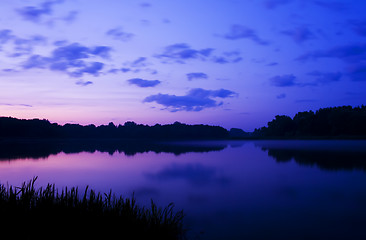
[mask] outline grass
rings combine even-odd
[[[25,182],[19,187],[0,184],[0,208],[1,234],[9,233],[10,239],[185,239],[185,233],[182,222],[184,216],[183,211],[174,212],[174,204],[170,204],[164,208],[157,207],[152,200],[150,208],[141,207],[137,205],[134,195],[130,198],[117,197],[112,192],[101,194],[87,187],[81,194],[77,187],[65,188],[60,191],[52,184],[35,189],[36,176],[32,180]]]

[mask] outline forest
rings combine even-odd
[[[19,119],[10,117],[0,117],[0,138],[82,138],[95,139],[108,138],[131,139],[221,139],[228,138],[229,134],[226,129],[218,126],[200,125],[189,125],[178,122],[171,124],[164,125],[156,124],[153,126],[144,125],[129,121],[121,125],[116,126],[112,122],[107,125],[96,126],[92,124],[84,126],[77,124],[70,124],[60,125],[56,123],[51,123],[47,120],[34,119],[30,120]]]
[[[272,121],[268,122],[268,126],[257,129],[254,130],[252,137],[263,138],[293,138],[304,137],[315,138],[328,137],[339,138],[358,137],[362,138],[366,137],[366,106],[362,105],[357,107],[347,106],[323,108],[320,109],[315,112],[311,111],[299,112],[292,118],[285,115],[277,115]]]

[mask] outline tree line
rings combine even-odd
[[[229,134],[226,129],[218,126],[200,125],[189,125],[178,122],[171,124],[163,125],[157,124],[153,126],[144,125],[129,121],[121,125],[116,126],[112,122],[107,125],[96,126],[92,124],[84,126],[77,124],[70,124],[60,125],[56,123],[51,123],[47,120],[34,119],[28,120],[20,119],[9,117],[0,117],[0,138],[7,138],[11,137],[16,138],[99,138],[109,138],[138,139],[222,139],[227,138]]]
[[[292,118],[285,115],[278,115],[264,127],[257,129],[255,129],[252,135],[253,137],[266,138],[270,137],[283,138],[310,137],[366,137],[366,106],[363,105],[358,107],[346,106],[323,108],[320,109],[315,112],[311,111],[299,112]]]

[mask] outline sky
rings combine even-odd
[[[248,131],[264,126],[277,115],[287,115],[292,117],[298,112],[345,105],[358,106],[366,103],[366,1],[362,0],[148,0],[40,0],[1,0],[0,21],[0,115],[27,119],[38,118],[61,124],[70,123],[102,125],[111,122],[117,125],[129,121],[148,125],[172,123],[176,121],[189,124],[205,124],[222,126],[228,129],[235,127]]]

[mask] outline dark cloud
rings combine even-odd
[[[66,73],[73,77],[80,77],[84,74],[90,74],[96,76],[98,76],[100,72],[104,67],[104,63],[97,61],[91,61],[88,59],[97,57],[104,58],[104,59],[109,58],[109,54],[112,48],[105,46],[87,47],[82,45],[78,43],[73,43],[67,45],[56,48],[52,53],[50,57],[46,57],[39,55],[33,55],[28,58],[22,65],[24,69],[37,68],[44,68],[49,69],[53,71],[61,71]]]
[[[316,60],[320,58],[337,58],[343,61],[350,63],[355,63],[365,61],[366,57],[366,44],[352,44],[354,45],[339,46],[332,48],[328,50],[319,50],[306,53],[296,58],[296,60],[301,61]]]
[[[236,63],[242,61],[242,57],[239,55],[241,55],[239,51],[232,51],[230,52],[225,52],[221,55],[223,56],[214,56],[210,59],[215,63],[224,64],[232,63]]]
[[[361,21],[357,20],[353,20],[349,22],[350,25],[352,29],[357,35],[361,36],[366,37],[366,20]]]
[[[198,49],[200,50],[191,48],[188,44],[184,43],[179,43],[171,45],[170,45],[164,48],[163,52],[160,54],[155,55],[155,57],[160,59],[163,60],[163,63],[177,62],[178,63],[185,63],[185,61],[193,59],[199,59],[204,60],[208,58],[211,54],[213,50],[212,48]]]
[[[366,81],[366,44],[354,44],[352,45],[340,46],[332,48],[328,50],[320,50],[306,53],[296,59],[304,62],[310,60],[316,60],[322,58],[333,58],[341,60],[347,64],[347,71],[346,75],[353,81]]]
[[[336,11],[343,11],[347,9],[347,5],[343,2],[338,1],[324,0],[315,0],[313,1],[315,5],[325,8]]]
[[[146,80],[139,78],[135,78],[127,80],[130,84],[133,84],[143,88],[150,87],[154,87],[161,83],[161,81],[157,80]]]
[[[195,59],[203,61],[209,61],[220,64],[235,63],[240,62],[242,59],[240,52],[238,51],[225,52],[220,55],[213,55],[214,50],[213,48],[195,49],[191,48],[188,44],[182,43],[178,43],[176,44],[170,45],[164,48],[163,53],[154,55],[154,57],[161,59],[163,63],[179,63],[183,64],[190,60]]]
[[[191,89],[185,96],[179,96],[159,93],[159,94],[149,96],[144,99],[143,102],[155,102],[166,107],[169,110],[173,112],[180,111],[200,111],[206,108],[211,108],[220,106],[224,103],[213,99],[214,98],[225,98],[232,97],[238,94],[229,90],[224,89],[216,90],[207,90],[199,88]]]
[[[208,75],[204,73],[200,72],[193,72],[195,73],[190,73],[186,74],[187,77],[189,81],[191,81],[195,79],[207,79],[208,77]]]
[[[121,72],[126,73],[126,72],[130,72],[132,70],[129,68],[121,68],[121,70],[120,68]]]
[[[53,10],[53,8],[52,10],[53,5],[58,4],[63,2],[63,0],[54,0],[52,1],[46,1],[42,3],[38,6],[37,7],[33,6],[27,6],[16,10],[18,14],[20,14],[23,19],[29,21],[35,22],[39,22],[40,21],[42,16],[45,15],[51,15]]]
[[[263,2],[265,3],[264,4],[267,9],[274,9],[278,7],[279,6],[287,4],[292,1],[290,0],[267,0]]]
[[[315,85],[319,85],[328,84],[334,82],[336,82],[340,80],[342,76],[342,73],[338,72],[332,73],[327,73],[316,71],[315,71],[308,73],[309,76],[313,76],[317,78],[316,79],[314,83]]]
[[[353,81],[366,81],[366,64],[364,61],[363,63],[357,64],[352,65],[348,67],[347,72],[348,77]]]
[[[262,39],[257,35],[256,31],[252,29],[242,25],[237,24],[233,24],[235,25],[232,25],[229,32],[223,36],[225,38],[231,40],[245,39],[249,39],[261,45],[267,45],[270,43],[267,41]]]
[[[290,74],[286,75],[276,76],[269,79],[271,84],[272,85],[278,87],[289,87],[297,85],[296,81],[295,83],[296,77],[294,75]]]
[[[118,28],[114,28],[107,31],[106,34],[107,35],[111,37],[116,40],[123,41],[127,41],[131,40],[134,36],[134,34],[123,31],[124,30],[120,27],[116,27]]]
[[[301,43],[305,41],[310,40],[315,38],[315,36],[307,27],[303,26],[295,29],[291,30],[282,31],[281,33],[285,35],[289,36],[297,43]]]

